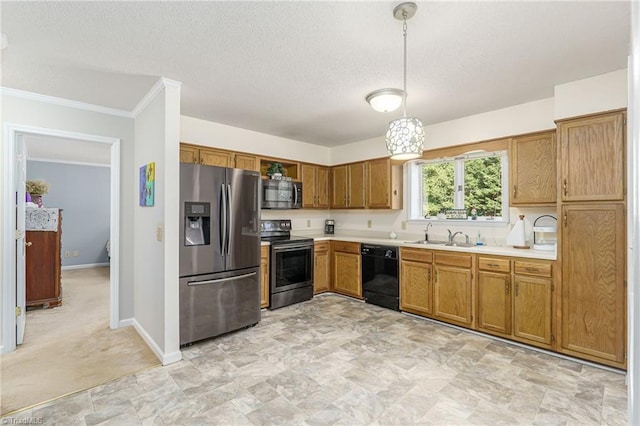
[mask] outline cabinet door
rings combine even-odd
[[[512,308],[510,281],[510,274],[480,271],[478,274],[478,328],[483,331],[505,335],[510,335],[512,318],[511,314]]]
[[[58,232],[50,231],[26,231],[25,241],[32,244],[26,247],[25,266],[25,277],[26,307],[36,306],[48,308],[59,306],[61,302],[60,270],[61,266],[60,237],[61,229],[60,224]]]
[[[330,266],[328,243],[316,243],[314,249],[314,294],[324,292],[329,290]]]
[[[364,161],[359,163],[355,163],[348,166],[348,200],[347,204],[348,208],[365,208],[365,179],[366,181],[365,165]]]
[[[556,140],[555,131],[542,134],[527,136],[513,139],[511,145],[511,161],[510,165],[512,186],[511,205],[525,205],[552,204],[556,202],[556,189],[557,185],[556,172]]]
[[[269,246],[261,246],[261,257],[260,261],[261,273],[261,307],[265,308],[269,306],[269,268],[270,264],[269,259]]]
[[[400,306],[401,310],[424,316],[433,316],[433,297],[432,274],[432,264],[402,260],[400,267]]]
[[[552,341],[552,320],[551,315],[552,293],[552,280],[548,278],[541,278],[518,275],[514,275],[514,337],[527,343],[537,343],[547,345],[551,345]]]
[[[604,360],[619,367],[624,363],[626,314],[625,279],[625,247],[624,204],[584,204],[582,205],[565,205],[562,209],[562,280],[561,345],[563,350],[593,357],[600,362]]]
[[[247,154],[237,153],[234,156],[234,167],[241,169],[255,171],[260,171],[259,162],[257,156]]]
[[[623,200],[625,168],[624,160],[625,138],[624,112],[616,112],[558,123],[561,151],[561,187],[563,201],[616,200]]]
[[[180,163],[192,163],[194,164],[199,163],[199,148],[184,145],[180,145]]]
[[[387,159],[381,159],[368,161],[367,180],[366,184],[367,192],[367,208],[391,208],[391,164],[390,159],[386,158]]]
[[[329,171],[328,167],[320,166],[316,166],[316,207],[325,209],[329,208]]]
[[[470,269],[446,266],[436,264],[434,268],[435,270],[434,295],[434,316],[438,319],[467,327],[472,327],[473,318],[472,274]]]
[[[347,193],[348,171],[347,166],[335,166],[331,168],[331,208],[347,208]]]
[[[302,208],[312,208],[316,206],[317,197],[316,192],[316,167],[311,165],[306,164],[302,164],[301,168],[301,172],[303,187],[303,198]]]
[[[359,254],[338,252],[334,252],[333,261],[334,261],[333,282],[335,291],[343,294],[360,298],[362,297],[361,275],[360,270],[361,266]]]
[[[220,151],[211,149],[200,149],[200,164],[213,166],[226,167],[232,167],[233,165],[231,152]]]

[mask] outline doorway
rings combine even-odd
[[[101,148],[108,146],[110,169],[110,223],[109,240],[110,244],[109,283],[109,328],[114,329],[119,328],[119,243],[120,151],[120,139],[36,127],[5,124],[5,137],[4,152],[6,176],[3,199],[8,201],[4,205],[4,215],[3,232],[7,237],[16,234],[17,224],[16,218],[17,200],[24,199],[25,193],[16,194],[16,163],[26,160],[19,157],[24,145],[24,136],[49,138],[58,155],[76,150],[78,146],[69,148],[74,143],[83,143],[90,151],[90,147]],[[16,349],[17,332],[16,327],[26,316],[24,305],[24,274],[19,273],[16,263],[19,245],[24,244],[24,235],[16,235],[16,238],[5,238],[3,249],[3,264],[8,266],[3,270],[2,291],[3,298],[2,313],[2,353],[11,352]],[[16,312],[16,306],[23,306],[22,312]],[[14,315],[20,313],[22,317]]]

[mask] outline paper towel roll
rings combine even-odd
[[[508,235],[506,239],[507,245],[511,245],[515,248],[527,249],[531,247],[526,245],[526,239],[524,219],[525,215],[520,215],[518,220]]]

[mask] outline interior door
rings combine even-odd
[[[26,297],[25,262],[26,249],[25,244],[31,244],[25,241],[25,214],[26,170],[26,158],[27,154],[22,135],[16,135],[16,177],[15,181],[16,203],[16,305],[19,313],[16,317],[16,346],[23,343],[26,319]]]

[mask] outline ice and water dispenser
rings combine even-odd
[[[189,246],[210,245],[210,219],[211,211],[209,202],[185,202],[184,241],[184,246]]]

